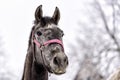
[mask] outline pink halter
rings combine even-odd
[[[51,43],[57,43],[61,45],[63,49],[64,52],[64,49],[62,41],[58,39],[54,39],[44,42],[43,45],[40,45],[40,44],[35,38],[33,42],[39,47],[44,46]]]

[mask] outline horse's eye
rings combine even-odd
[[[43,34],[39,31],[37,31],[37,35],[40,36]]]
[[[62,33],[62,38],[64,35],[64,33]]]

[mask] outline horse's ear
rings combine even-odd
[[[43,15],[42,6],[41,4],[40,6],[38,6],[35,12],[35,19],[38,23],[39,22]]]
[[[58,23],[60,19],[60,12],[58,7],[56,7],[54,13],[52,17],[56,24],[58,24]]]

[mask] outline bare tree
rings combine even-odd
[[[120,59],[120,36],[119,38],[120,32],[120,27],[119,29],[120,23],[119,25],[120,17],[120,2],[117,0],[111,0],[103,1],[103,3],[101,3],[101,0],[95,0],[91,3],[90,4],[88,9],[87,10],[87,14],[88,22],[79,22],[79,25],[82,26],[79,31],[78,34],[80,34],[80,37],[76,39],[79,44],[79,48],[78,51],[73,52],[74,56],[76,57],[78,62],[79,62],[80,68],[74,80],[106,80],[106,79],[110,74],[112,72],[111,67],[112,64],[114,67],[118,67],[118,66],[117,62],[115,65],[114,63],[118,61],[119,63]],[[82,60],[83,61],[80,61],[78,56],[79,54],[83,57]],[[81,54],[79,53],[77,52],[81,52]],[[75,54],[76,52],[76,56]]]

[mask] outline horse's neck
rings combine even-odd
[[[41,65],[39,65],[33,61],[33,54],[30,50],[30,53],[29,50],[28,51],[25,62],[24,70],[22,80],[48,80],[48,73],[46,69]]]
[[[38,64],[34,62],[33,64],[32,71],[32,80],[48,80],[48,73],[46,69],[45,69],[43,65],[38,65]]]

